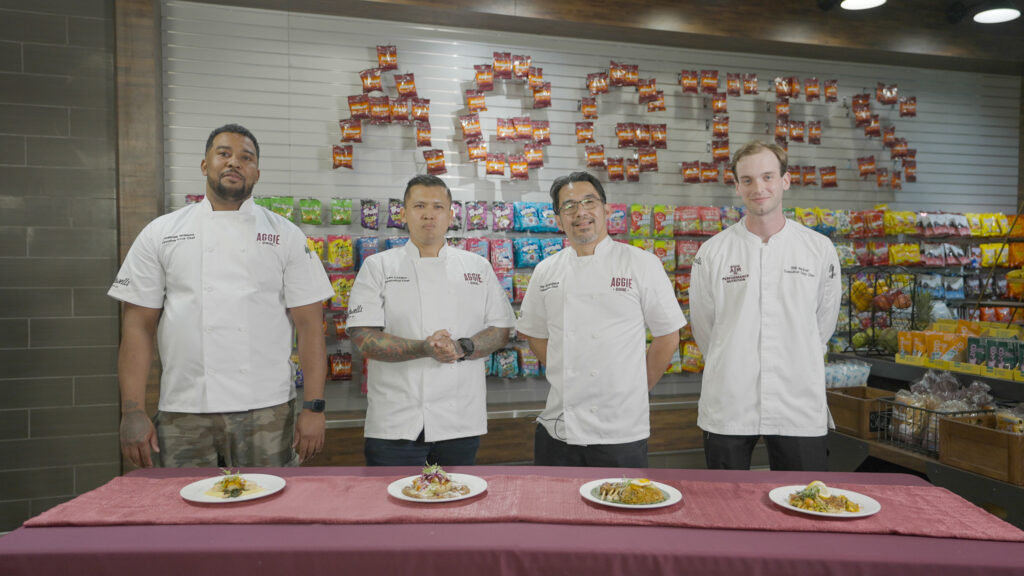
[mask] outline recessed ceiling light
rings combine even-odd
[[[861,10],[874,8],[882,5],[886,3],[886,0],[842,0],[841,5],[840,3],[841,8],[848,10]]]
[[[973,18],[975,22],[986,24],[1001,23],[1011,21],[1020,17],[1020,11],[1010,4],[1006,4],[979,11]]]

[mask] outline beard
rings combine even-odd
[[[229,187],[224,184],[222,177],[213,178],[208,176],[208,183],[211,189],[219,199],[226,201],[239,202],[243,201],[250,197],[253,189],[253,184],[249,184],[240,174],[239,176],[243,181],[238,185],[233,187]]]

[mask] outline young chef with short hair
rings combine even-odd
[[[823,356],[836,325],[841,293],[840,267],[835,247],[828,238],[783,216],[782,198],[790,183],[785,150],[774,144],[751,142],[735,153],[732,165],[738,194],[748,209],[744,218],[701,245],[691,270],[690,317],[692,331],[705,361],[697,424],[704,432],[704,447],[708,469],[749,469],[752,451],[759,437],[764,437],[772,470],[825,470],[827,465],[825,441],[831,418],[826,405]]]
[[[650,433],[648,391],[659,381],[679,344],[679,331],[686,323],[660,259],[650,253],[612,240],[607,233],[606,195],[600,180],[584,171],[555,179],[550,192],[560,227],[571,245],[540,263],[533,273],[523,302],[517,331],[526,337],[532,350],[546,367],[546,376],[551,388],[535,432],[535,465],[647,467],[647,439]],[[647,327],[655,337],[650,346],[645,348]]]
[[[350,294],[347,331],[363,357],[369,359],[364,453],[368,465],[473,465],[482,434],[486,434],[486,358],[506,343],[515,319],[507,297],[488,261],[478,255],[448,246],[445,236],[452,218],[450,190],[442,179],[422,174],[408,181],[404,198],[404,216],[411,240],[406,245],[369,256],[361,267]]]

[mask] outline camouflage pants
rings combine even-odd
[[[269,467],[298,465],[298,456],[293,447],[295,412],[294,399],[284,404],[242,412],[197,414],[186,413],[158,412],[154,420],[160,449],[159,456],[164,467]]]

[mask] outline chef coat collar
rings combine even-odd
[[[606,235],[604,239],[599,242],[595,247],[594,256],[603,255],[606,251],[610,250],[614,241],[610,235]],[[581,258],[571,244],[567,247],[573,257]]]
[[[747,216],[743,216],[740,221],[733,225],[740,227],[742,235],[750,242],[755,242],[759,244],[763,243],[760,237],[749,230],[746,225]],[[780,238],[791,230],[794,224],[787,218],[786,218],[782,229],[770,237],[767,243],[770,244],[774,242],[776,238]]]
[[[421,258],[418,248],[411,239],[403,246],[406,251],[409,258],[413,260],[417,260]],[[439,251],[438,256],[439,259],[446,259],[451,247],[448,246],[447,239]]]
[[[254,212],[255,203],[251,194],[240,206],[237,212],[239,213],[248,214]],[[204,212],[214,212],[213,208],[208,196],[205,195],[199,204],[199,209]]]

